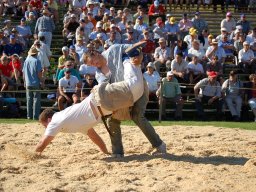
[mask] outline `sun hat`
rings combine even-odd
[[[215,71],[211,71],[208,73],[208,77],[213,77],[211,78],[217,77],[217,73]]]
[[[28,52],[28,55],[32,56],[33,55],[37,55],[38,53],[38,52],[37,48],[33,46],[33,48],[32,46]]]

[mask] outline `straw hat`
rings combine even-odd
[[[34,47],[31,47],[29,51],[28,50],[28,55],[33,56],[33,55],[37,55],[38,54],[38,50]]]

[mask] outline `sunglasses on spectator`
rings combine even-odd
[[[71,67],[73,65],[69,64],[68,63],[67,67]]]

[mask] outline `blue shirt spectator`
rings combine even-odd
[[[5,46],[4,47],[3,53],[8,56],[10,56],[14,54],[18,54],[19,55],[21,54],[23,50],[21,45],[17,43],[16,44],[16,39],[14,35],[10,35],[10,43],[9,43]]]

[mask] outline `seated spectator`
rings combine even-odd
[[[20,22],[20,25],[18,25],[17,24],[16,29],[21,37],[23,38],[25,42],[25,46],[23,47],[28,48],[29,43],[31,36],[32,38],[32,33],[30,28],[27,24],[26,26],[26,19],[24,18],[22,18]]]
[[[109,38],[105,41],[105,45],[106,44],[109,46],[120,43],[120,41],[119,43],[116,37],[116,33],[118,32],[110,32],[109,34]]]
[[[155,44],[150,38],[150,32],[148,30],[144,30],[146,31],[143,31],[143,39],[142,37],[141,41],[146,41],[145,47],[144,45],[142,49],[143,54],[142,69],[145,69],[145,65],[149,63],[149,62],[153,62],[154,58],[153,59],[153,54],[155,50]]]
[[[187,43],[188,47],[189,50],[192,46],[192,42],[195,40],[198,40],[198,37],[196,29],[192,28],[189,29],[189,34],[184,37],[184,41]]]
[[[78,36],[76,40],[75,48],[75,52],[79,55],[79,59],[82,58],[83,53],[85,53],[87,51],[86,44],[85,45],[84,40],[82,36]]]
[[[162,119],[165,120],[167,119],[166,114],[166,106],[167,102],[172,103],[174,104],[176,109],[175,112],[175,120],[181,120],[182,118],[182,111],[184,102],[181,96],[181,91],[180,86],[177,80],[174,76],[173,72],[169,71],[166,77],[162,79],[162,83],[160,87],[157,91],[157,93],[156,93],[159,99],[159,104],[161,105],[162,103]]]
[[[170,17],[170,20],[169,18],[168,22],[165,27],[166,28],[167,38],[168,45],[170,45],[172,50],[172,52],[173,52],[175,44],[175,43],[178,39],[177,40],[177,35],[178,35],[180,30],[178,24],[174,22],[176,21],[175,17]]]
[[[14,54],[16,54],[21,55],[21,54],[23,51],[22,46],[16,42],[16,39],[14,35],[10,35],[10,43],[9,43],[6,45],[5,45],[3,53],[3,55],[5,55],[9,57],[13,55]]]
[[[202,49],[206,52],[207,48],[210,46],[208,37],[209,35],[209,34],[208,30],[204,29],[206,30],[203,30],[201,34],[198,35],[198,39],[201,45],[202,45]]]
[[[234,47],[233,43],[232,43],[228,40],[228,36],[227,35],[223,35],[225,36],[222,36],[222,40],[219,42],[218,47],[220,47],[224,49],[226,56],[233,56],[235,47]]]
[[[127,25],[126,27],[126,31],[122,32],[123,33],[122,38],[122,42],[123,44],[124,40],[128,38],[128,36],[132,36],[132,38],[134,42],[138,42],[139,37],[140,33],[131,26],[133,25]]]
[[[241,20],[238,20],[236,24],[237,26],[240,25],[242,26],[242,33],[244,33],[246,35],[250,32],[251,28],[250,23],[247,19],[245,14],[241,14],[240,19]]]
[[[254,115],[254,120],[256,123],[256,74],[251,74],[249,77],[250,82],[247,84],[247,88],[248,88],[246,92],[247,98],[246,96],[249,105]]]
[[[76,47],[73,45],[72,44],[69,48],[69,54],[71,58],[71,60],[72,58],[74,62],[74,66],[72,66],[76,69],[78,69],[80,65],[80,59],[79,55],[76,51]]]
[[[219,60],[217,55],[213,55],[210,61],[207,63],[206,68],[206,74],[209,75],[213,70],[217,75],[217,81],[219,81],[221,85],[224,81],[223,76],[223,69],[222,64],[217,60]]]
[[[239,52],[242,48],[243,50],[243,44],[245,40],[245,36],[242,34],[238,33],[239,37],[238,36],[238,40],[235,41],[234,44],[236,54],[234,55],[238,55]]]
[[[114,18],[115,22],[115,23],[119,23],[121,20],[123,13],[123,11],[122,10],[118,10],[117,13],[116,17]]]
[[[122,40],[122,44],[133,44],[137,42],[139,41],[137,40],[139,39],[135,38],[134,34],[134,30],[130,29],[129,28],[128,32],[123,35]]]
[[[127,22],[133,22],[133,17],[131,13],[131,10],[130,9],[126,7],[126,8],[123,9],[123,12],[122,19],[124,15],[125,19],[126,17]],[[145,13],[144,11],[141,16],[143,17],[143,23],[147,24],[148,25],[149,25],[148,18],[148,17]]]
[[[225,28],[226,29],[228,34],[232,34],[231,33],[234,29],[235,31],[236,23],[233,17],[232,18],[232,14],[231,12],[227,12],[226,17],[226,18],[221,21],[221,28]]]
[[[206,52],[206,56],[208,59],[212,59],[210,58],[215,55],[219,56],[216,58],[220,59],[218,60],[220,63],[224,63],[225,61],[226,56],[225,52],[223,48],[218,46],[218,43],[216,39],[213,39],[211,43],[211,44],[210,48],[209,46]]]
[[[153,37],[156,44],[158,42],[160,38],[165,38],[166,36],[167,30],[166,30],[164,22],[161,20],[163,19],[159,20],[158,20],[155,25],[155,28],[153,29],[154,37]]]
[[[102,23],[101,22],[97,22],[96,26],[96,30],[90,33],[89,38],[91,40],[92,40],[96,39],[97,35],[97,34],[101,33],[102,35],[103,40],[106,41],[108,38],[104,31],[103,31],[102,27]]]
[[[0,55],[4,54],[3,53],[4,47],[7,43],[8,44],[9,41],[7,37],[4,36],[4,32],[1,28],[0,30]]]
[[[86,32],[84,27],[80,26],[79,26],[76,31],[75,38],[76,39],[80,38],[78,37],[82,38],[83,43],[87,44],[87,43],[89,40],[88,34],[89,36],[88,31]]]
[[[191,84],[195,84],[202,79],[205,75],[203,67],[199,62],[199,61],[198,57],[194,55],[193,57],[192,55],[192,61],[188,64],[189,78],[189,83]]]
[[[101,9],[98,9],[97,15],[94,17],[97,22],[102,20],[104,16],[104,10],[100,8]]]
[[[20,78],[22,75],[22,63],[21,63],[19,55],[15,54],[13,56],[12,54],[11,60],[9,64],[11,67],[12,68],[11,73],[11,78],[15,80],[17,84],[20,84]]]
[[[164,38],[160,38],[159,41],[159,48],[158,46],[155,50],[154,57],[155,61],[154,63],[156,70],[156,71],[160,73],[160,68],[163,68],[165,72],[166,67],[168,69],[170,69],[171,65],[170,56],[171,58],[170,52],[170,48],[166,46],[166,40]]]
[[[250,43],[255,42],[256,40],[256,26],[254,29],[253,27],[252,33],[246,36],[246,41]]]
[[[165,13],[166,11],[163,5],[160,4],[158,0],[155,0],[153,4],[150,5],[148,13],[150,22],[151,21],[156,17],[157,17],[161,16],[165,21]]]
[[[100,53],[102,53],[104,51],[104,47],[102,46],[104,46],[104,42],[103,42],[98,39],[97,39],[93,41],[94,46],[94,50],[95,50]]]
[[[65,76],[65,69],[70,69],[71,73],[71,75],[77,77],[78,80],[81,81],[81,78],[77,70],[75,69],[74,68],[74,64],[75,64],[73,60],[69,60],[64,63],[65,67],[61,70],[60,71],[58,75],[57,81],[58,79],[58,81]]]
[[[243,86],[242,82],[238,79],[236,71],[231,71],[229,74],[229,79],[226,80],[222,85],[222,93],[225,98],[225,101],[230,112],[231,112],[232,118],[235,121],[240,121],[242,104],[242,91],[241,89]]]
[[[134,30],[135,28],[141,35],[143,31],[144,30],[148,29],[148,25],[144,23],[143,22],[143,18],[144,17],[140,16],[136,19],[136,22],[134,26]]]
[[[14,0],[3,0],[4,5],[3,8],[3,16],[4,18],[7,14],[9,15],[10,13],[13,17],[17,16],[16,1]]]
[[[220,100],[221,94],[221,88],[220,83],[216,80],[218,75],[214,72],[210,72],[209,74],[208,72],[208,78],[205,78],[200,81],[196,84],[194,88],[195,98],[195,104],[197,112],[198,118],[198,119],[202,120],[206,120],[206,116],[204,112],[204,108],[203,105],[206,104],[209,106],[214,106],[216,109],[216,120],[221,120],[223,116],[222,109],[222,101]]]
[[[26,18],[26,25],[29,27],[32,34],[33,36],[35,33],[36,19],[36,17],[34,13],[35,12],[30,12],[28,18]]]
[[[149,17],[146,12],[144,8],[143,8],[139,5],[137,9],[139,11],[133,15],[133,21],[131,22],[135,22],[138,17],[141,16],[143,17],[143,23],[147,24],[149,27],[150,22],[149,24]],[[130,20],[127,20],[128,23]]]
[[[250,46],[248,42],[246,40],[243,44],[243,49],[240,50],[238,54],[238,56],[239,64],[238,64],[241,71],[241,72],[246,74],[251,73],[255,73],[256,65],[256,59],[255,59],[253,51],[250,48]]]
[[[41,0],[30,0],[29,5],[31,5],[33,10],[37,12],[38,14],[43,7],[43,4]]]
[[[63,46],[65,47],[62,47],[62,55],[59,57],[58,62],[58,69],[63,69],[65,66],[65,62],[71,59],[71,56],[69,54],[69,48],[67,46]]]
[[[113,18],[117,17],[116,16],[115,8],[114,7],[110,7],[110,11],[109,16],[111,16]]]
[[[74,104],[78,103],[79,98],[77,94],[77,92],[79,88],[79,81],[77,77],[72,75],[71,74],[71,69],[67,68],[63,70],[65,71],[64,72],[65,76],[60,79],[59,82],[59,92],[60,94],[58,98],[58,106],[60,111],[64,109],[64,103],[66,102],[68,107],[69,106],[72,105],[73,102]]]
[[[177,44],[174,49],[174,58],[178,53],[182,53],[183,57],[183,59],[187,60],[188,54],[188,50],[187,46],[188,48],[186,41],[185,43],[182,39],[178,39],[177,42]]]
[[[215,39],[219,42],[222,40],[223,36],[228,35],[228,39],[230,40],[230,38],[226,28],[221,28],[221,34],[216,37]]]
[[[155,72],[155,67],[153,63],[151,62],[149,62],[147,66],[147,70],[143,73],[144,78],[146,81],[148,86],[149,92],[149,100],[156,100],[156,91],[158,90],[160,81],[160,76],[158,72],[156,70]]]
[[[88,21],[92,23],[95,28],[97,23],[97,22],[93,16],[94,15],[90,12],[88,12],[87,17],[88,17]],[[105,16],[105,15],[104,14],[104,16]],[[104,20],[104,17],[103,18]]]
[[[250,49],[253,51],[255,59],[256,57],[256,41],[255,41],[251,43],[250,44]],[[241,49],[242,49],[242,48],[241,47]]]
[[[91,91],[94,86],[98,84],[96,80],[94,75],[90,74],[86,74],[85,76],[84,74],[84,79],[82,83],[81,96],[80,100],[82,101],[83,100],[90,95]]]
[[[180,32],[181,39],[184,39],[185,36],[189,34],[189,29],[193,27],[193,25],[192,21],[188,19],[187,13],[185,13],[183,14],[183,18],[184,19],[180,20],[179,24]]]
[[[123,32],[121,31],[125,31],[127,23],[127,19],[126,16],[123,15],[120,22],[118,23],[117,24],[118,31]]]
[[[243,34],[242,30],[242,26],[240,25],[236,26],[236,29],[233,31],[232,32],[229,37],[229,39],[232,43],[236,41],[237,39],[238,41],[239,35],[240,34],[241,34],[246,35],[244,34]]]
[[[194,27],[198,33],[199,34],[201,34],[203,30],[207,30],[208,29],[208,25],[206,21],[205,20],[201,18],[200,13],[201,12],[195,12],[195,16],[196,17],[192,18],[193,25],[193,29]]]
[[[68,22],[64,24],[63,35],[63,37],[66,37],[71,34],[75,34],[76,30],[79,26],[79,24],[76,19],[77,19],[75,14],[73,14],[69,17],[71,18],[67,21]]]
[[[16,40],[16,43],[21,45],[22,46],[22,50],[23,49],[27,48],[25,47],[26,43],[24,39],[19,33],[16,28],[12,28],[11,33],[12,36],[13,34]]]
[[[192,43],[192,47],[188,50],[188,55],[191,59],[192,56],[197,56],[198,59],[200,63],[204,64],[206,62],[207,58],[205,56],[205,52],[204,50],[200,48],[200,42],[198,40],[194,40]]]
[[[58,6],[57,2],[54,0],[47,0],[46,4],[47,6],[47,8],[52,15],[55,22],[56,23],[60,22],[59,21]]]
[[[188,75],[187,70],[188,70],[187,66],[188,68],[188,64],[183,58],[183,54],[181,53],[177,53],[174,60],[172,60],[171,65],[171,70],[173,73],[175,77],[178,81],[180,83],[187,83],[188,81]]]
[[[11,35],[12,26],[11,25],[11,20],[7,19],[8,20],[4,20],[3,25],[4,23],[3,31],[4,29],[4,34],[7,38],[8,37]]]
[[[115,32],[115,39],[118,44],[122,43],[121,42],[121,33],[120,35],[119,30],[115,24],[111,24],[110,27],[109,33],[107,33],[107,40],[110,36],[110,33],[113,32]]]
[[[7,56],[3,56],[1,57],[0,66],[0,81],[2,85],[0,92],[0,93],[7,90],[10,90],[13,85],[14,85],[14,81],[12,79],[12,72],[13,68],[12,65],[9,64],[8,58]]]

